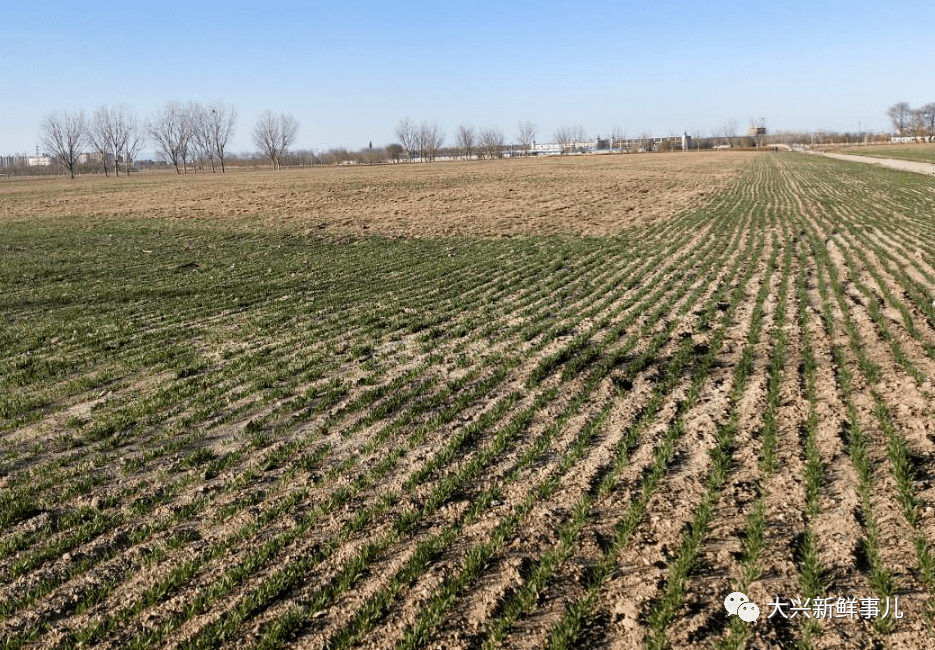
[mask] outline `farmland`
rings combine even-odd
[[[874,157],[892,158],[925,163],[935,163],[935,144],[897,144],[843,147],[837,150],[841,153]]]
[[[935,606],[935,422],[931,414],[935,357],[935,184],[924,176],[801,154],[715,154],[592,157],[211,175],[0,183],[0,636],[6,647],[473,647],[717,647],[916,648],[931,645]],[[890,616],[766,617],[775,598],[880,599]],[[755,625],[726,615],[724,596],[741,590],[762,609]]]

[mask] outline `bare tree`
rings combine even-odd
[[[617,149],[622,151],[622,146],[626,139],[626,130],[622,129],[618,126],[613,126],[611,133],[611,138],[610,147],[612,150],[616,144]]]
[[[563,154],[567,152],[573,139],[573,135],[571,127],[565,126],[564,125],[557,128],[554,133],[553,136],[560,148],[560,152]]]
[[[427,130],[427,122],[423,120],[421,124],[415,127],[415,133],[414,137],[415,145],[415,149],[418,150],[420,162],[426,162],[427,158],[427,151],[426,153],[428,135]]]
[[[738,122],[736,118],[730,118],[725,123],[723,127],[722,127],[726,143],[732,147],[734,146],[734,139],[737,135],[738,127]]]
[[[184,107],[177,101],[168,101],[163,108],[157,111],[147,123],[147,130],[159,155],[176,168],[177,174],[181,174],[185,166],[188,153],[190,135],[190,123]]]
[[[732,140],[737,134],[738,126],[738,122],[735,118],[731,118],[718,128],[712,131],[712,136],[721,139],[722,144],[732,145]]]
[[[725,125],[725,133],[727,137],[732,138],[737,136],[738,126],[738,122],[736,118],[730,118]]]
[[[293,116],[285,114],[276,115],[268,108],[260,117],[254,127],[252,135],[254,143],[263,155],[268,158],[275,169],[281,169],[282,161],[290,146],[294,143],[298,129],[298,123]]]
[[[197,143],[195,140],[195,135],[197,126],[197,104],[190,101],[182,110],[181,114],[183,129],[183,137],[180,143],[180,154],[183,165],[183,172],[187,174],[187,164],[190,160],[194,171],[195,154],[197,153]]]
[[[907,102],[899,102],[890,107],[887,111],[887,115],[891,120],[894,128],[900,136],[906,135],[910,124],[912,110]]]
[[[396,128],[396,133],[401,145],[405,151],[411,163],[414,151],[418,145],[417,141],[418,137],[417,128],[412,123],[408,117],[404,117],[399,122]]]
[[[935,136],[935,102],[930,102],[919,108],[924,125],[925,131],[925,135],[931,136]]]
[[[423,120],[418,129],[417,138],[419,146],[421,160],[429,162],[434,161],[438,151],[444,143],[444,134],[441,130],[436,122]]]
[[[44,147],[52,154],[56,156],[69,172],[73,180],[75,176],[75,168],[81,149],[86,144],[87,126],[86,119],[82,109],[74,113],[62,112],[51,113],[45,116],[41,124],[41,140]]]
[[[479,131],[478,144],[487,159],[498,158],[502,157],[505,140],[503,133],[498,127],[491,126],[483,128]]]
[[[396,143],[392,143],[387,145],[385,149],[385,153],[388,159],[392,160],[393,163],[397,163],[404,150],[401,144]]]
[[[88,125],[87,134],[87,142],[102,165],[106,178],[108,175],[108,163],[107,156],[110,149],[110,116],[109,111],[106,106],[102,105],[96,109],[92,116]]]
[[[193,153],[193,157],[204,172],[206,160],[210,162],[213,171],[215,171],[214,162],[214,149],[211,136],[211,129],[207,109],[198,102],[189,102],[186,108],[187,116],[189,123]]]
[[[701,146],[702,134],[700,129],[694,128],[691,131],[690,135],[692,142],[695,146],[696,150],[699,150]]]
[[[340,164],[352,159],[351,155],[345,147],[333,147],[322,154],[322,158],[330,162],[330,164]]]
[[[108,148],[108,155],[112,156],[115,174],[119,177],[119,160],[122,154],[126,159],[128,146],[132,138],[139,137],[139,121],[134,110],[126,104],[110,107],[102,106],[96,111],[93,123],[103,122]],[[143,144],[140,142],[134,156]]]
[[[574,148],[582,148],[585,143],[587,139],[587,135],[582,125],[578,125],[573,128],[572,132],[574,143]]]
[[[518,124],[518,128],[517,139],[526,155],[528,155],[532,145],[534,143],[537,131],[536,125],[530,120],[527,120]]]
[[[287,154],[290,148],[295,142],[299,126],[297,120],[290,114],[280,114],[279,146],[279,150],[281,158]]]
[[[300,166],[311,166],[322,163],[316,155],[313,150],[309,149],[299,150],[292,153],[291,158],[297,162]]]
[[[581,125],[575,126],[561,126],[554,132],[554,136],[557,142],[560,146],[561,153],[566,153],[573,150],[582,145],[586,138],[585,131]]]
[[[641,133],[639,140],[639,144],[638,151],[643,152],[649,152],[653,150],[653,142],[651,134],[647,130]]]
[[[456,147],[460,155],[466,159],[470,159],[473,154],[476,140],[476,136],[474,126],[467,124],[461,124],[458,128],[456,135]]]
[[[227,105],[221,102],[216,102],[209,107],[209,112],[207,116],[210,132],[210,139],[214,154],[219,159],[223,174],[225,171],[225,151],[229,140],[234,134],[237,117],[237,113],[234,105]]]
[[[909,129],[912,135],[916,136],[917,138],[926,136],[926,119],[922,109],[912,109],[910,117],[910,125]]]
[[[724,144],[723,139],[723,133],[721,127],[711,128],[710,136],[710,140],[718,144]]]
[[[140,152],[145,144],[146,140],[145,130],[143,126],[136,118],[134,113],[133,121],[129,130],[127,139],[123,149],[123,154],[125,166],[125,173],[129,176],[131,163]]]
[[[261,116],[254,127],[252,135],[255,144],[262,154],[268,158],[275,169],[278,161],[278,155],[277,144],[279,139],[278,134],[279,125],[277,117],[271,110],[267,109]]]

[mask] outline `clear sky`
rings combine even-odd
[[[935,2],[789,0],[782,2],[590,2],[578,7],[569,2],[451,2],[336,0],[328,2],[255,1],[247,4],[206,1],[84,2],[49,0],[39,9],[11,2],[0,17],[0,154],[35,150],[41,117],[52,110],[92,110],[100,104],[129,103],[143,118],[169,99],[232,102],[240,114],[232,151],[251,151],[250,129],[264,108],[290,113],[301,123],[296,148],[381,146],[393,141],[395,126],[401,117],[436,120],[449,138],[461,122],[498,126],[513,140],[520,120],[532,120],[538,127],[538,141],[549,141],[560,125],[582,125],[589,136],[607,135],[615,125],[631,136],[710,132],[733,118],[744,131],[750,118],[763,118],[768,129],[887,130],[886,108],[899,100],[918,106],[935,100]]]

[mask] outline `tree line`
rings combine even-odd
[[[426,162],[432,162],[444,146],[445,136],[434,121],[423,120],[418,125],[405,116],[397,123],[396,133],[399,143],[395,143],[387,148],[391,158],[396,162],[404,153],[410,162],[416,159]],[[453,147],[448,151],[466,159],[477,157],[485,159],[502,158],[508,143],[503,131],[498,126],[488,126],[476,128],[470,123],[462,123],[455,130]],[[588,139],[583,126],[559,126],[553,133],[554,142],[558,143],[561,153],[570,153]],[[518,122],[513,145],[519,151],[527,155],[531,152],[538,132],[536,124],[530,120]],[[625,138],[625,134],[618,128],[614,128],[611,138],[619,141]]]
[[[169,101],[145,120],[141,120],[133,109],[125,104],[113,106],[101,105],[88,118],[83,109],[74,112],[60,111],[46,115],[40,125],[40,140],[47,153],[55,157],[73,179],[77,167],[85,154],[92,154],[107,176],[111,168],[118,177],[122,161],[126,173],[147,142],[152,144],[156,154],[180,174],[197,169],[225,172],[229,143],[235,132],[238,115],[235,106],[218,101],[211,103]],[[266,110],[257,121],[252,132],[253,143],[276,169],[280,169],[284,158],[295,141],[300,126],[292,115]]]
[[[411,163],[415,158],[425,162],[433,162],[444,146],[445,135],[436,122],[424,120],[418,124],[405,117],[398,122],[395,133],[399,141],[388,146],[387,151],[391,160],[398,161],[403,153]],[[488,159],[503,157],[506,146],[506,139],[503,132],[499,127],[491,126],[476,128],[468,123],[462,123],[455,131],[454,147],[448,151],[456,154],[460,157],[469,159],[475,156]],[[534,123],[528,120],[518,124],[517,140],[519,149],[528,153],[535,139],[537,129]]]
[[[108,175],[111,170],[119,177],[121,163],[126,174],[145,145],[150,143],[161,160],[181,174],[196,170],[225,173],[230,157],[228,145],[235,132],[238,115],[234,106],[220,102],[209,103],[169,101],[143,121],[129,105],[99,106],[88,118],[83,111],[49,113],[41,123],[41,143],[74,178],[77,166],[91,159]],[[356,152],[338,148],[316,154],[312,150],[292,151],[300,125],[292,115],[266,110],[255,123],[251,135],[258,154],[278,170],[284,165],[311,165],[348,163],[373,164],[403,160],[432,162],[440,155],[464,158],[502,158],[509,147],[529,155],[535,143],[538,127],[530,120],[518,122],[513,144],[508,145],[503,130],[496,126],[476,127],[469,123],[461,123],[454,132],[452,146],[445,148],[446,135],[435,121],[423,120],[417,123],[404,116],[398,123],[395,132],[398,141],[383,148],[368,147]],[[935,102],[913,109],[905,101],[890,106],[887,112],[898,135],[935,136]],[[747,137],[737,135],[738,123],[734,118],[705,138],[697,131],[692,131],[692,147],[700,149],[722,144],[745,146]],[[596,138],[597,149],[622,149],[625,142],[628,151],[644,151],[652,149],[652,138],[647,134],[628,140],[625,132],[615,126],[607,139]],[[559,126],[551,136],[562,154],[580,149],[587,136],[582,126]],[[819,132],[810,134],[789,132],[769,135],[763,143],[836,141],[843,136]],[[844,141],[868,141],[876,138],[870,134],[844,134]]]
[[[918,108],[913,108],[906,102],[898,102],[890,107],[887,111],[887,115],[890,119],[894,129],[899,136],[935,137],[935,102],[930,102]]]

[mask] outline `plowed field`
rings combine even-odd
[[[935,643],[935,426],[932,397],[935,360],[935,182],[924,176],[801,154],[677,154],[250,173],[210,176],[0,184],[0,636],[5,647],[613,648],[930,647]],[[761,610],[755,623],[727,615],[723,600],[739,590]]]

